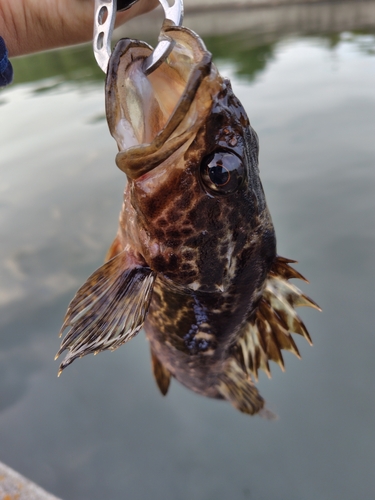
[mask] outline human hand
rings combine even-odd
[[[6,43],[10,57],[89,41],[93,35],[94,9],[94,0],[0,0],[0,32]],[[158,0],[140,0],[128,10],[116,14],[116,27],[135,17],[154,9],[158,4]]]

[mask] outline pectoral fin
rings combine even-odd
[[[68,308],[60,334],[68,327],[71,327],[64,339],[58,352],[56,358],[65,350],[70,351],[60,366],[59,375],[62,370],[76,359],[90,353],[95,354],[104,350],[114,350],[137,334],[144,322],[151,298],[155,274],[150,268],[141,266],[125,252],[121,252],[93,273],[75,295]]]
[[[151,348],[151,353],[152,367],[153,373],[158,386],[163,396],[167,394],[170,382],[171,375],[169,371],[160,361],[155,354]]]
[[[108,250],[104,260],[106,262],[108,261],[120,253],[123,249],[121,242],[117,234],[109,249]]]

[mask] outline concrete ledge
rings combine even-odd
[[[286,34],[314,34],[356,30],[373,30],[375,26],[375,0],[333,0],[329,1],[313,0],[300,1],[296,0],[185,0],[185,8],[184,25],[194,30],[201,36],[222,35],[246,31],[255,36],[266,37],[270,35],[274,38]],[[115,38],[125,37],[143,39],[147,41],[156,40],[163,18],[162,10],[158,8],[153,12],[135,19],[115,31]]]
[[[269,8],[283,6],[298,5],[317,4],[338,3],[342,3],[342,0],[184,0],[185,10],[187,14],[194,12],[206,10],[214,11],[223,10],[229,10],[249,8]],[[356,3],[356,0],[347,0],[347,2]]]
[[[58,498],[50,494],[13,470],[0,462],[0,500],[59,500]]]

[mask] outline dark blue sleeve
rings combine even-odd
[[[8,58],[8,52],[4,40],[0,35],[0,86],[5,86],[11,83],[13,78],[13,69],[11,64]]]

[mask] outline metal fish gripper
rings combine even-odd
[[[131,8],[138,0],[95,0],[94,34],[93,41],[93,50],[97,63],[104,73],[107,73],[108,62],[112,52],[111,45],[112,36],[114,28],[117,9],[124,10]],[[174,42],[167,38],[159,39],[158,44],[149,57],[145,59],[143,68],[146,73],[150,73],[156,69],[168,56],[173,48]],[[181,26],[183,18],[183,0],[174,0],[173,5],[169,5],[168,0],[159,0],[165,13],[165,18],[171,21],[177,26]]]

